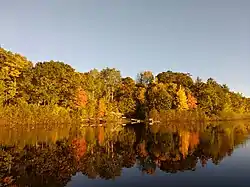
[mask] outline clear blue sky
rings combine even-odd
[[[1,14],[0,19],[0,43],[5,48],[23,54],[33,61],[60,60],[72,65],[78,71],[87,71],[93,68],[115,67],[121,70],[123,76],[130,76],[135,78],[137,73],[143,70],[151,70],[156,74],[162,71],[170,70],[174,71],[189,72],[195,77],[200,76],[203,80],[213,76],[219,83],[227,83],[232,90],[239,91],[250,97],[250,0],[1,0],[0,7]]]

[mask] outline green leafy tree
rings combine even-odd
[[[101,76],[104,82],[104,84],[107,100],[109,102],[113,102],[114,98],[114,93],[119,84],[120,84],[121,80],[121,76],[120,71],[117,70],[113,68],[112,69],[108,68],[105,68],[107,69],[103,69],[100,73],[101,73]]]
[[[165,72],[160,73],[156,76],[159,83],[164,83],[164,84],[168,83],[172,83],[183,86],[186,90],[186,88],[192,89],[191,88],[193,85],[193,81],[190,74],[188,73],[181,73],[169,71]]]
[[[32,63],[29,61],[24,57],[19,54],[15,54],[0,47],[0,88],[1,94],[0,92],[1,103],[6,104],[10,103],[13,100],[17,93],[17,80],[23,72],[24,71],[32,67]]]
[[[56,104],[66,107],[73,107],[75,98],[80,83],[79,82],[80,80],[78,75],[72,67],[61,62],[48,61],[50,62],[38,62],[31,72],[31,82],[32,86],[30,86],[31,90],[29,90],[30,100],[28,100],[32,103],[41,104],[39,105]]]
[[[242,114],[243,113],[246,111],[246,105],[245,100],[241,94],[239,93],[231,93],[231,98],[230,96],[232,103],[232,107],[234,112]]]
[[[164,83],[160,83],[158,84],[152,85],[148,88],[147,95],[147,99],[149,110],[155,109],[159,111],[164,110],[168,110],[172,108],[172,104],[173,100],[171,96],[168,92],[167,87],[167,85],[162,84]]]
[[[135,112],[136,107],[135,92],[136,87],[135,86],[135,82],[132,78],[128,77],[124,78],[123,78],[118,90],[117,89],[116,95],[116,99],[118,102],[118,106],[120,111],[125,114],[129,115],[133,115]]]
[[[146,71],[139,73],[137,76],[137,83],[144,85],[149,85],[149,84],[154,82],[154,76],[152,72],[150,71]]]
[[[141,84],[139,84],[137,85],[136,86],[135,96],[136,100],[136,113],[139,118],[144,118],[147,110],[146,107],[147,107],[146,104],[147,100],[146,99],[146,92],[147,90],[144,85],[143,87]]]

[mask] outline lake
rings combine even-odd
[[[82,186],[86,187],[99,186],[107,187],[116,186],[134,186],[138,187],[153,186],[174,186],[179,187],[188,186],[192,187],[199,186],[250,186],[250,142],[249,138],[250,130],[250,122],[246,121],[211,123],[205,124],[187,123],[183,124],[178,123],[149,125],[141,124],[129,125],[124,127],[108,123],[105,127],[85,127],[65,125],[38,125],[34,127],[28,127],[16,128],[10,125],[0,128],[0,173],[1,181],[0,186],[16,186],[53,187],[57,186],[78,187]]]

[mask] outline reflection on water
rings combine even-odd
[[[24,130],[16,129],[8,127],[1,128],[0,141],[1,145],[0,154],[0,171],[1,185],[22,186],[80,186],[89,184],[89,186],[98,185],[94,182],[102,181],[101,186],[110,186],[110,183],[106,185],[105,180],[112,179],[115,183],[126,186],[127,179],[122,182],[118,180],[126,176],[125,171],[133,176],[135,172],[143,174],[135,176],[158,176],[157,172],[174,174],[183,171],[195,171],[199,165],[204,168],[209,161],[215,165],[220,165],[223,159],[232,155],[235,149],[243,144],[247,141],[249,130],[248,122],[235,122],[233,123],[209,124],[171,124],[147,126],[143,124],[139,124],[131,127],[119,127],[115,128],[107,127],[88,127],[79,129],[76,127],[62,126],[51,128],[28,128]],[[80,178],[87,177],[85,180],[74,182],[75,174]],[[152,186],[155,184],[145,184],[135,182],[137,186]],[[157,182],[158,177],[153,181]]]

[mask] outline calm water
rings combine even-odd
[[[52,187],[57,186],[78,187],[83,186],[87,187],[98,186],[110,187],[111,186],[175,186],[179,187],[186,186],[220,186],[224,185],[229,186],[250,186],[250,141],[248,140],[250,123],[246,122],[236,122],[232,123],[208,124],[172,124],[148,126],[141,124],[130,127],[85,127],[83,128],[58,126],[57,128],[49,128],[45,131],[38,128],[24,129],[2,128],[0,132],[0,168],[1,186],[48,186]]]

